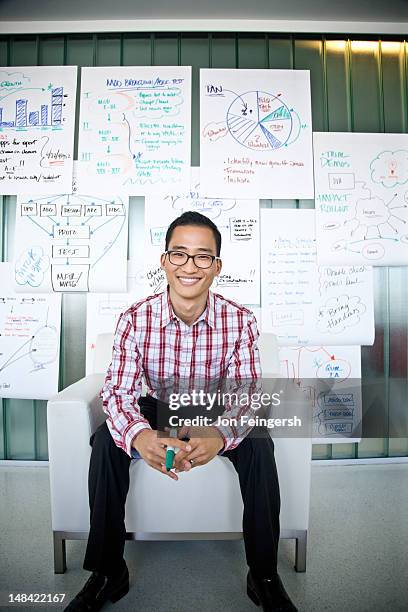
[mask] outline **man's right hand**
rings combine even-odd
[[[156,430],[143,429],[132,442],[132,447],[136,449],[148,465],[175,480],[178,480],[178,476],[172,471],[167,471],[165,466],[166,446],[172,446],[188,453],[193,449],[187,442],[174,438],[159,437]]]

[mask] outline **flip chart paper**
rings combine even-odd
[[[206,197],[273,198],[314,198],[313,177],[312,130],[309,70],[285,70],[201,69],[200,74],[200,135],[201,195]]]
[[[80,167],[78,179],[79,189],[99,193],[104,191],[142,195],[153,193],[175,193],[188,189],[190,161],[191,85],[191,67],[185,66],[146,67],[129,66],[125,67],[82,68],[80,124],[79,129],[79,155]]]
[[[92,369],[97,336],[104,333],[114,333],[119,315],[134,303],[146,296],[144,289],[144,283],[143,268],[140,262],[132,261],[128,261],[127,274],[127,292],[123,293],[89,293],[87,297],[86,340],[86,375],[92,373]]]
[[[0,68],[0,194],[50,194],[62,191],[70,192],[72,183],[77,68],[73,66],[36,66],[26,67]]]
[[[199,172],[197,168],[192,168],[192,182],[190,190],[180,195],[159,197],[147,197],[145,209],[145,263],[147,292],[158,293],[166,287],[166,276],[160,265],[160,256],[165,250],[165,234],[170,223],[185,211],[192,210],[199,212],[210,218],[217,225],[222,237],[221,258],[223,263],[221,273],[213,282],[212,290],[230,299],[247,304],[259,304],[260,279],[259,250],[259,200],[226,199],[218,198],[203,198],[199,196],[200,186]]]
[[[17,202],[16,225],[16,258],[14,266],[15,286],[17,291],[33,292],[104,291],[126,291],[126,274],[128,211],[128,198],[106,195],[102,197],[77,193],[49,196],[19,196]]]
[[[366,264],[375,266],[394,265],[407,265],[408,261],[408,134],[314,133],[316,200],[316,225],[318,262],[325,265],[354,264]]]
[[[262,315],[262,331],[276,333],[280,346],[328,344],[373,344],[374,338],[373,291],[372,268],[363,265],[329,267],[317,266],[314,210],[284,210],[262,209],[261,215]]]
[[[61,295],[55,294],[34,295],[26,293],[15,293],[13,286],[13,268],[11,263],[0,263],[0,397],[7,398],[36,399],[46,400],[58,392],[61,307]]]
[[[291,380],[299,397],[309,404],[312,414],[312,427],[313,443],[317,444],[358,442],[361,438],[362,400],[361,379],[361,349],[357,346],[311,346],[307,347],[280,347],[279,356],[281,369],[280,376]]]

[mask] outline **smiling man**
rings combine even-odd
[[[140,458],[167,477],[177,480],[179,471],[192,471],[221,453],[232,462],[238,474],[244,506],[243,533],[248,566],[247,589],[249,597],[266,611],[295,610],[277,574],[280,498],[273,443],[266,429],[244,425],[235,425],[224,419],[221,425],[190,429],[188,441],[164,437],[157,432],[157,398],[164,380],[200,380],[206,384],[215,380],[256,381],[262,378],[257,341],[259,335],[252,311],[208,290],[221,269],[221,234],[212,220],[196,212],[186,212],[176,219],[167,229],[165,250],[160,259],[168,281],[167,291],[136,303],[121,315],[116,329],[112,359],[101,394],[107,420],[91,437],[92,450],[89,472],[90,528],[84,566],[93,573],[83,588],[65,610],[72,611],[98,611],[107,600],[117,601],[129,591],[129,573],[123,557],[125,541],[125,504],[129,486],[129,466],[132,458]],[[177,446],[175,470],[167,471],[165,465],[166,445]],[[141,397],[143,378],[149,391],[147,397]]]

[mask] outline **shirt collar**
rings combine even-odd
[[[171,302],[169,292],[169,285],[167,288],[161,295],[161,327],[166,327],[171,320],[178,320],[178,318],[175,314]],[[215,314],[215,295],[209,290],[207,301],[206,308],[194,324],[198,323],[199,321],[204,320],[211,328],[215,329],[216,325],[215,324],[216,319]]]
[[[161,295],[161,327],[164,327],[172,320],[178,319],[174,313],[171,302],[169,294],[169,285],[167,288]]]

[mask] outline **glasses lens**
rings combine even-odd
[[[187,254],[183,252],[178,252],[174,251],[169,253],[169,261],[174,265],[183,265],[187,262],[188,258]]]
[[[206,255],[195,255],[194,258],[194,262],[197,267],[202,268],[209,268],[212,264],[213,260],[212,256]]]

